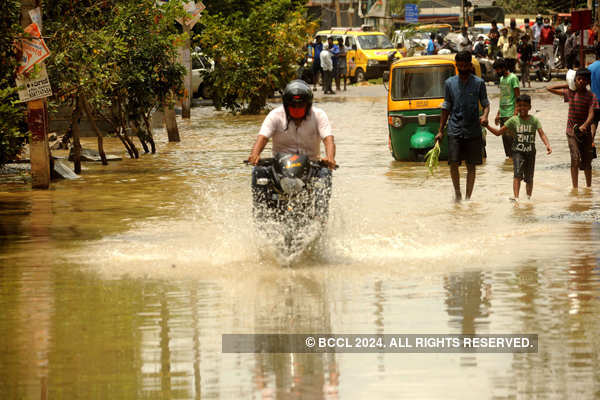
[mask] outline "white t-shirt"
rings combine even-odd
[[[268,138],[272,138],[272,150],[274,155],[278,153],[289,153],[294,154],[307,155],[312,159],[318,159],[320,155],[320,144],[322,140],[328,136],[332,135],[331,127],[326,113],[322,110],[312,105],[309,116],[305,119],[297,127],[293,120],[287,121],[284,106],[281,105],[270,112],[263,122],[259,134]]]
[[[472,51],[472,43],[468,37],[468,35],[466,36],[465,37],[462,33],[458,35],[458,40],[457,49],[459,52],[462,51]]]
[[[324,71],[332,71],[333,69],[333,64],[332,55],[330,51],[325,49],[323,49],[320,54],[320,58],[321,66]]]

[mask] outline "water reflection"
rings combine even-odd
[[[255,333],[315,333],[332,331],[330,312],[327,300],[326,288],[311,276],[295,274],[285,279],[264,279],[259,282],[255,306]],[[339,376],[335,354],[330,353],[320,354],[291,354],[259,354],[255,355],[254,380],[256,384],[256,395],[260,398],[292,399],[299,398],[324,398],[337,399]]]

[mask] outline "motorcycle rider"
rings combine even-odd
[[[335,156],[336,148],[328,117],[322,109],[313,106],[313,93],[307,83],[301,80],[293,80],[285,88],[283,94],[283,105],[272,110],[264,120],[247,162],[256,166],[260,160],[260,155],[270,138],[273,138],[272,151],[274,156],[280,153],[286,153],[306,155],[313,160],[318,160],[320,155],[320,141],[324,142],[326,157],[320,160],[327,166],[320,169],[317,177],[325,183],[327,198],[330,193],[331,183],[331,170],[336,167]],[[266,168],[261,166],[253,168],[252,179],[253,192],[259,190],[257,186],[257,176],[259,168]]]
[[[285,87],[283,94],[283,104],[270,112],[265,119],[259,133],[248,160],[249,164],[256,165],[260,159],[260,155],[270,138],[273,138],[273,154],[282,153],[289,153],[307,155],[314,160],[319,159],[320,149],[319,141],[322,140],[325,146],[326,157],[321,159],[330,170],[336,167],[335,156],[336,148],[328,117],[323,110],[312,105],[313,101],[313,94],[308,84],[301,80],[294,80]]]
[[[550,25],[550,21],[547,17],[543,19],[544,24],[540,32],[540,49],[542,53],[548,62],[551,71],[554,67],[554,57],[553,53],[554,43],[555,29]]]
[[[538,14],[536,18],[536,22],[533,26],[532,28],[533,36],[533,41],[534,51],[540,50],[539,49],[539,44],[542,26],[543,24],[543,20],[542,16]]]

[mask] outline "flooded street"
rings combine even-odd
[[[554,150],[548,157],[539,138],[533,197],[516,206],[508,200],[512,195],[512,162],[505,161],[501,138],[487,134],[487,161],[478,168],[473,200],[456,204],[446,162],[432,178],[423,164],[394,162],[388,148],[385,88],[381,86],[351,87],[346,95],[325,97],[320,90],[315,103],[327,112],[336,138],[338,170],[334,172],[330,219],[323,244],[287,268],[256,238],[252,220],[249,167],[244,164],[264,116],[235,116],[206,107],[193,108],[191,121],[180,122],[181,144],[168,144],[165,131],[156,130],[157,154],[130,161],[117,139],[106,139],[106,151],[124,158],[107,166],[86,162],[81,180],[55,182],[49,191],[30,191],[30,184],[0,183],[0,365],[0,399],[115,399],[413,399],[556,398],[589,399],[600,396],[599,352],[600,272],[600,172],[594,164],[594,188],[571,191],[568,148],[564,132],[568,105],[544,91],[528,91],[532,96],[532,114],[539,118]],[[444,334],[539,334],[538,354],[222,354],[221,335],[229,333]],[[489,85],[492,122],[498,106],[498,90]],[[85,138],[83,147],[94,148],[95,138]],[[463,194],[467,170],[461,168]]]

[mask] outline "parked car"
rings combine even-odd
[[[201,97],[206,99],[211,98],[212,90],[206,78],[214,69],[214,61],[199,52],[194,52],[191,54],[192,62],[192,93],[193,97]]]

